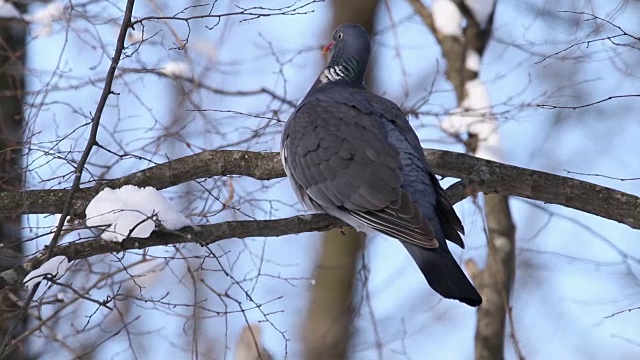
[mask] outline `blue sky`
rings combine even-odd
[[[536,104],[576,105],[614,95],[638,93],[640,51],[602,42],[576,48],[540,63],[542,57],[587,39],[615,34],[615,29],[559,10],[586,11],[610,20],[634,34],[640,33],[637,22],[638,5],[630,2],[620,11],[617,3],[590,5],[586,2],[506,1],[498,3],[493,37],[482,60],[481,79],[485,81],[497,113],[508,111],[498,118],[507,163],[564,175],[568,171],[603,174],[623,178],[640,176],[636,155],[640,152],[637,100],[621,99],[578,110],[550,110],[538,108]],[[517,229],[517,271],[512,300],[516,336],[526,358],[631,358],[640,351],[638,311],[605,318],[606,316],[640,304],[640,283],[637,279],[640,233],[620,224],[563,207],[514,199],[510,200]],[[190,67],[200,81],[229,90],[273,89],[295,101],[305,94],[323,65],[319,47],[330,39],[331,3],[313,4],[313,14],[265,18],[239,23],[237,18],[226,19],[210,32],[205,21],[194,21],[186,51],[170,50],[175,39],[168,26],[147,22],[144,34],[157,34],[132,57],[121,61],[121,68],[162,68],[169,61],[192,60]],[[130,74],[115,83],[120,96],[111,97],[98,141],[110,148],[119,148],[159,162],[196,152],[201,148],[224,148],[266,124],[265,135],[250,142],[252,150],[277,151],[282,123],[211,111],[193,112],[188,110],[232,110],[261,115],[277,114],[284,121],[292,109],[270,100],[268,96],[228,97],[203,92],[193,95],[194,103],[176,104],[172,81],[152,74]],[[471,359],[476,312],[456,302],[443,300],[430,290],[399,244],[380,235],[368,243],[366,257],[371,272],[368,287],[385,358],[422,358]],[[435,40],[405,2],[392,2],[393,18],[400,36],[396,44],[387,12],[381,11],[374,40],[376,91],[399,103],[409,104],[425,95],[435,78],[435,88],[424,110],[440,115],[411,118],[425,147],[463,150],[438,129],[437,122],[457,104],[444,75],[444,63]],[[265,255],[264,273],[300,278],[291,284],[266,276],[259,277],[251,296],[259,302],[277,299],[265,306],[265,311],[283,311],[268,318],[291,339],[288,350],[295,359],[301,348],[297,327],[303,317],[314,255],[320,245],[318,234],[305,234],[274,239],[229,240],[211,248],[217,253],[238,259],[232,270],[237,277],[257,274],[255,257],[247,249]],[[97,79],[105,73],[118,29],[112,24],[93,26],[77,17],[69,27],[57,23],[53,35],[29,43],[30,90],[42,90],[50,79],[52,84]],[[78,91],[54,92],[31,99],[43,109],[29,114],[35,144],[42,147],[83,124],[97,102],[101,82]],[[152,359],[183,345],[192,324],[180,316],[134,306],[131,314],[145,314],[134,326],[140,331],[154,329],[151,334],[140,334],[139,358]],[[236,196],[247,213],[259,218],[280,218],[300,212],[287,181],[270,181],[266,190],[255,180],[235,179]],[[223,306],[212,294],[194,292],[178,273],[194,262],[176,260],[149,281],[143,295],[151,297],[169,292],[169,300],[180,304],[201,297],[213,308]],[[486,251],[482,217],[470,199],[455,206],[467,229],[467,248],[458,259],[474,258],[482,267]],[[230,349],[246,319],[240,314],[208,317],[203,325],[218,350],[226,344]],[[68,163],[34,151],[29,154],[34,171],[28,179],[32,188],[60,187],[57,181],[39,181],[70,170]],[[356,334],[352,351],[354,359],[370,359],[375,353],[369,309],[363,308],[355,324]],[[244,217],[229,210],[207,219],[197,216],[198,203],[182,202],[183,195],[203,200],[207,195],[200,187],[184,187],[167,192],[198,222],[215,222]],[[94,162],[114,164],[107,177],[114,177],[150,166],[150,162],[131,157],[120,161],[103,150],[93,151]],[[131,359],[127,338],[120,336],[98,349],[101,358]],[[176,106],[183,108],[188,124],[178,131],[185,141],[161,139]],[[571,176],[640,195],[639,181],[620,181],[599,177]],[[263,326],[267,348],[280,358],[286,348],[281,334],[266,322]],[[81,149],[88,130],[85,126],[63,141],[57,149]],[[196,43],[212,45],[217,53],[214,62],[198,51]],[[104,4],[102,11],[92,10],[93,17],[107,19],[119,10]],[[219,288],[225,288],[226,277],[214,272],[203,274]],[[51,218],[30,217],[25,226],[47,226]],[[177,1],[161,5],[164,14],[171,14],[183,8]],[[168,23],[182,39],[188,31],[182,22]],[[136,15],[155,13],[145,1],[136,5]],[[263,320],[257,311],[246,311],[250,321]],[[506,358],[515,358],[513,347],[507,339]],[[266,203],[249,203],[247,199],[274,199],[278,202]],[[203,249],[187,246],[185,252],[197,255]],[[166,249],[152,249],[151,255],[172,253]],[[79,311],[90,312],[94,309],[85,303]],[[226,12],[225,4],[218,4],[215,12]],[[176,309],[180,315],[188,316],[189,310]],[[400,59],[395,54],[395,46],[402,49]],[[60,71],[51,75],[59,59]],[[227,195],[224,187],[215,194]],[[155,342],[156,335],[168,341]],[[106,259],[107,266],[119,266]],[[223,357],[231,359],[231,349]],[[209,259],[207,267],[217,266]]]

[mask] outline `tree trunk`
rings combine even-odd
[[[0,21],[0,191],[22,190],[24,186],[24,174],[22,162],[24,119],[23,115],[25,50],[26,25],[8,21]],[[0,270],[10,269],[22,261],[21,223],[21,215],[0,216]],[[10,328],[14,326],[12,316],[19,307],[14,300],[18,298],[18,287],[0,293],[0,303],[2,316],[0,318],[0,339],[4,339]],[[15,359],[25,359],[24,348],[18,348],[9,354],[6,358]]]
[[[491,195],[485,195],[484,207],[489,237],[488,242],[488,257],[486,266],[474,279],[479,292],[483,298],[483,303],[478,310],[478,319],[475,340],[476,346],[475,359],[479,360],[500,359],[504,358],[504,343],[505,321],[509,305],[509,296],[515,271],[515,227],[512,221],[507,196],[496,194]]]
[[[474,274],[473,279],[479,292],[483,298],[483,304],[479,307],[475,343],[475,359],[480,360],[504,359],[505,318],[509,315],[509,301],[511,285],[515,272],[515,230],[508,203],[508,197],[501,195],[486,195],[484,199],[484,209],[487,226],[488,255],[486,268]],[[478,79],[478,72],[467,69],[465,64],[467,52],[471,50],[482,56],[490,37],[495,5],[491,12],[486,25],[483,29],[463,0],[452,0],[466,21],[463,29],[463,36],[452,36],[439,33],[435,25],[432,13],[420,0],[408,0],[425,24],[434,34],[442,49],[443,56],[447,62],[447,77],[453,86],[456,95],[458,106],[462,107],[464,101],[467,96],[465,87],[468,82]],[[468,153],[475,154],[480,142],[485,139],[468,129],[465,145]],[[482,109],[465,109],[478,111]]]
[[[353,229],[345,228],[344,230],[336,229],[327,232],[325,236],[322,253],[319,259],[314,276],[314,284],[309,307],[303,330],[305,349],[305,360],[344,360],[347,356],[351,325],[353,318],[353,307],[352,300],[357,259],[362,247],[362,241],[359,234]]]

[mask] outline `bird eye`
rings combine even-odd
[[[337,40],[341,40],[344,36],[342,32],[337,35]]]

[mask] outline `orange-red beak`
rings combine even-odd
[[[332,42],[328,43],[322,50],[323,54],[325,54],[330,51],[333,47],[335,43],[333,40]]]

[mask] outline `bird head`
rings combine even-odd
[[[331,81],[345,81],[356,84],[361,86],[369,59],[371,46],[369,37],[367,31],[359,25],[353,24],[343,24],[334,30],[332,37],[332,41],[324,47],[323,52],[331,52],[331,57],[329,63],[321,75],[321,81],[324,83]]]

